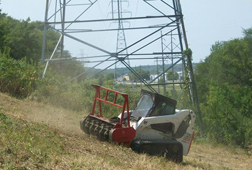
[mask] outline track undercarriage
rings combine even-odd
[[[131,145],[131,149],[139,153],[146,153],[150,155],[164,156],[166,158],[179,163],[183,161],[183,148],[182,144],[176,141],[150,141],[144,140],[146,141],[133,141]]]

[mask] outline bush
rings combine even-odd
[[[4,93],[8,93],[13,96],[21,98],[24,98],[31,94],[31,93],[36,87],[38,80],[38,74],[37,67],[31,60],[28,64],[26,57],[19,60],[14,60],[16,59],[11,58],[6,54],[1,54],[0,52],[0,73],[1,71],[0,78],[0,91]]]
[[[231,145],[238,145],[242,147],[246,147],[252,144],[251,135],[252,137],[252,122],[250,118],[252,116],[246,114],[246,112],[242,110],[243,105],[241,95],[242,97],[243,90],[234,88],[230,89],[227,86],[222,88],[218,87],[210,87],[210,93],[207,105],[203,107],[205,127],[207,128],[208,136],[213,139],[214,139],[218,142]],[[235,102],[237,106],[234,105]]]

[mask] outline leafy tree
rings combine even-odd
[[[3,13],[4,14],[0,14],[0,51],[4,51],[5,49],[9,49],[10,51],[10,56],[15,59],[20,59],[24,57],[28,57],[34,61],[38,62],[40,61],[42,44],[43,30],[43,23],[41,22],[31,22],[29,18],[26,20],[22,20],[20,21],[12,18]],[[50,29],[49,29],[47,33],[47,43],[46,52],[47,56],[49,56],[58,40],[60,35],[54,31]]]
[[[113,72],[108,72],[110,73],[105,73],[105,75],[104,76],[106,77],[104,77],[106,81],[107,80],[114,80],[114,74],[116,73]],[[117,72],[116,74],[116,78],[120,76],[119,72],[118,74]]]
[[[178,80],[179,76],[177,72],[172,73],[172,70],[169,70],[167,73],[167,80]]]
[[[30,22],[29,18],[25,21],[20,22],[9,17],[6,17],[1,24],[1,28],[2,26],[4,31],[3,35],[4,34],[1,39],[2,39],[3,46],[1,46],[6,48],[6,47],[10,48],[10,54],[13,58],[17,59],[21,59],[22,57],[29,56],[29,58],[36,59],[36,55],[38,52],[39,47],[40,47],[38,42],[39,38],[39,36],[34,28],[34,25],[28,23]]]
[[[107,74],[105,76],[106,81],[107,80],[114,80],[114,73],[111,72]]]
[[[252,40],[252,33],[251,29],[244,30],[244,38],[231,40],[226,42],[218,42],[212,46],[210,56],[206,58],[204,62],[200,63],[197,68],[197,72],[195,76],[199,94],[199,99],[202,107],[204,121],[209,136],[216,139],[218,141],[228,144],[232,144],[239,145],[243,147],[250,145],[252,141],[250,137],[252,134],[252,120],[251,122],[252,113],[252,48],[251,44]]]
[[[39,65],[41,54],[43,31],[43,23],[39,22],[31,22],[29,18],[26,20],[17,20],[10,17],[6,14],[0,13],[0,57],[1,63],[0,72],[1,70],[0,79],[0,84],[1,88],[0,91],[9,93],[15,96],[21,97],[25,97],[31,94],[34,90],[37,85],[36,81],[41,75],[38,74],[40,71],[38,67]],[[68,51],[64,51],[62,57],[69,59],[55,62],[50,62],[48,70],[46,74],[52,77],[51,79],[53,83],[57,82],[57,85],[66,81],[75,76],[85,73],[84,65],[79,61],[75,59],[71,59],[71,55]],[[60,36],[60,34],[51,29],[48,29],[47,34],[46,54],[46,58],[49,58]],[[40,80],[39,84],[44,87],[41,93],[48,94],[50,91],[50,87],[52,87],[52,83],[45,80]],[[85,79],[85,76],[81,76],[76,80],[79,82]],[[54,57],[56,59],[59,55],[57,52]]]
[[[140,69],[142,68],[138,68],[135,70],[139,76],[143,79],[148,80],[150,80],[150,72],[146,70]],[[130,75],[130,79],[133,80],[138,80],[138,76],[137,78],[132,72]]]

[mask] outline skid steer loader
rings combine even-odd
[[[177,101],[161,95],[144,90],[141,91],[141,96],[134,110],[129,110],[128,95],[97,85],[92,85],[96,90],[96,92],[91,112],[84,118],[80,122],[80,127],[85,133],[97,136],[101,140],[106,140],[111,141],[131,147],[131,149],[137,152],[150,154],[151,155],[161,155],[176,162],[183,162],[183,155],[188,155],[194,134],[194,122],[196,117],[194,112],[191,110],[176,110],[176,105]],[[102,104],[105,103],[121,108],[121,112],[118,117],[113,117],[109,119],[102,116]],[[124,100],[122,104],[118,104],[117,100],[119,95],[123,97]],[[113,99],[109,98],[113,93]],[[98,112],[94,109],[98,107]]]

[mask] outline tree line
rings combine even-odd
[[[50,62],[50,66],[47,72],[48,75],[46,79],[41,80],[42,72],[45,63],[41,64],[42,41],[44,24],[41,22],[31,22],[29,18],[25,20],[17,20],[11,17],[4,13],[0,13],[0,72],[1,70],[0,79],[0,92],[6,92],[16,97],[21,97],[21,98],[29,96],[38,86],[39,84],[61,82],[67,81],[68,79],[86,71],[83,65],[80,61],[73,59],[65,61]],[[51,55],[60,36],[60,34],[51,29],[47,30],[46,58]],[[63,56],[58,55],[60,54],[56,52],[54,58],[61,57],[67,58],[71,58],[71,54],[67,51],[63,51]],[[85,76],[78,78],[78,81],[81,81]]]
[[[212,140],[214,139],[218,142],[231,145],[238,145],[244,147],[248,147],[252,145],[252,66],[252,28],[243,30],[244,36],[243,38],[239,38],[224,42],[217,42],[212,46],[210,55],[202,62],[198,64],[195,77],[199,96],[200,105],[202,110],[204,126],[208,137]]]

